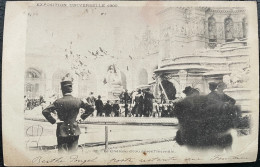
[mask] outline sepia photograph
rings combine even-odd
[[[6,7],[4,36],[2,104],[3,108],[3,152],[6,165],[38,166],[59,165],[127,165],[150,164],[189,164],[251,162],[256,160],[258,147],[259,77],[258,28],[256,2],[186,2],[146,1],[139,2],[117,1],[32,1],[30,2],[7,2]]]

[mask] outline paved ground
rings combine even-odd
[[[79,150],[85,152],[99,151],[103,152],[105,147],[105,126],[108,126],[109,131],[108,136],[109,145],[108,147],[109,151],[134,151],[141,152],[143,151],[147,152],[155,150],[158,151],[165,151],[180,152],[180,149],[186,149],[185,147],[181,147],[173,140],[177,130],[176,119],[170,118],[121,118],[89,118],[85,124],[81,124],[80,126],[82,134],[80,135],[79,144],[81,146]],[[40,109],[36,111],[30,111],[25,113],[25,133],[27,145],[29,147],[41,146],[45,151],[52,152],[57,152],[56,145],[57,144],[55,131],[57,126],[47,122],[43,122],[44,118],[41,114]],[[232,130],[233,142],[233,151],[238,152],[242,152],[247,148],[241,147],[241,143],[248,143],[249,136],[238,137],[236,130]],[[154,121],[155,124],[151,125]],[[43,129],[41,132],[41,126]]]
[[[109,133],[108,134],[109,146],[113,146],[117,145],[118,147],[123,145],[125,146],[129,145],[136,146],[141,145],[145,143],[147,144],[158,143],[168,141],[173,139],[177,130],[177,126],[156,126],[134,125],[105,125],[85,124],[81,124],[80,127],[82,133],[79,140],[79,144],[88,147],[96,147],[102,149],[104,148],[105,138],[105,126],[108,126]],[[33,147],[38,143],[38,146],[44,146],[50,149],[55,148],[56,143],[55,129],[56,131],[56,125],[53,125],[47,122],[25,120],[25,131],[26,141],[28,141],[28,146]],[[43,130],[41,134],[41,127],[43,127]],[[36,135],[38,132],[38,136]]]

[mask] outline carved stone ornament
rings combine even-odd
[[[232,72],[230,76],[230,79],[231,87],[236,88],[244,88],[248,85],[250,77],[249,78],[250,68],[248,66],[242,69],[239,69],[235,71]]]

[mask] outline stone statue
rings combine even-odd
[[[107,89],[107,95],[109,100],[118,99],[121,92],[122,92],[123,88],[122,84],[121,75],[119,70],[115,68],[115,65],[111,65],[108,67],[107,74],[104,80],[104,84],[106,85]]]
[[[107,74],[105,80],[105,84],[114,85],[121,85],[122,83],[121,79],[121,75],[119,71],[117,70],[116,69],[114,65],[110,65],[108,69]]]
[[[231,18],[227,18],[226,20],[225,18],[225,24],[224,22],[225,26],[225,36],[226,42],[229,42],[233,40],[234,39],[233,35],[234,31],[233,33],[234,30],[233,21]]]
[[[227,88],[230,88],[231,86],[231,79],[229,75],[224,75],[223,77],[223,81],[227,86]]]
[[[237,71],[231,73],[230,78],[231,84],[233,88],[242,88],[247,86],[247,82],[248,83],[250,78],[249,77],[249,71],[250,73],[249,69],[250,71],[249,67],[245,67],[245,68],[237,70]]]

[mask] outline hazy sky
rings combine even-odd
[[[138,37],[142,39],[142,35],[148,23],[152,29],[157,29],[158,23],[155,25],[156,17],[155,13],[158,12],[158,8],[149,8],[149,10],[138,7],[128,7],[106,8],[87,8],[79,7],[75,8],[69,7],[32,7],[31,12],[32,16],[28,17],[27,38],[27,42],[26,51],[27,55],[52,56],[64,56],[64,50],[69,47],[70,42],[72,41],[73,50],[81,55],[88,54],[88,50],[93,51],[101,47],[111,53],[115,45],[114,27],[119,27],[121,36],[118,40],[118,47],[122,47],[126,50],[131,50]]]

